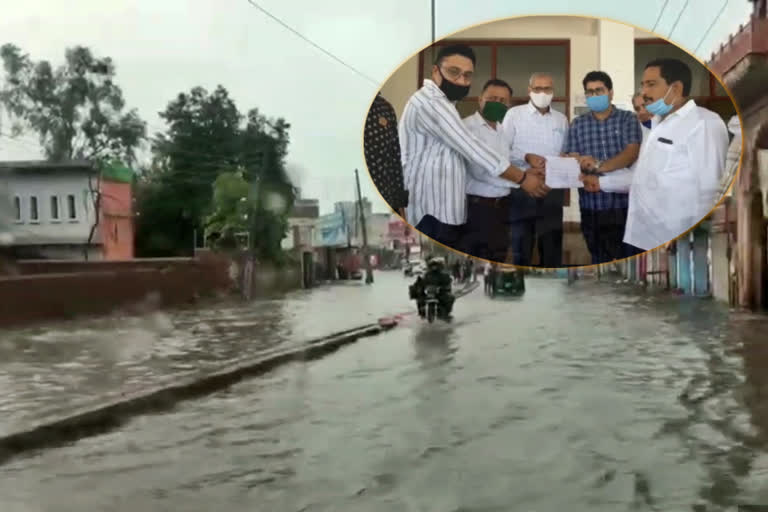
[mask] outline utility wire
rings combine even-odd
[[[672,34],[676,28],[678,24],[690,1],[691,0],[686,0],[674,24],[667,37],[667,39],[671,39]]]
[[[660,11],[656,21],[651,31],[655,33],[655,31],[662,17],[669,2],[669,0],[665,0],[661,10]]]
[[[705,32],[695,50],[694,49],[694,54],[698,54],[698,52],[703,43],[718,20],[722,15],[724,11],[730,0],[725,0],[720,10],[711,23]]]
[[[373,84],[378,88],[381,84],[376,80],[370,77],[356,68],[312,41],[302,34],[275,16],[252,0],[245,0],[251,5],[295,35],[322,52],[342,65]]]

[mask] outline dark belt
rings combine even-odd
[[[477,204],[485,204],[495,208],[499,208],[506,207],[509,203],[510,199],[509,195],[504,196],[495,198],[491,198],[479,196],[468,194],[467,196],[469,202]]]

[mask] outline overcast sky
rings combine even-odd
[[[0,44],[12,41],[35,59],[49,59],[55,64],[62,63],[64,48],[78,44],[91,47],[97,56],[111,56],[117,65],[117,78],[129,106],[137,108],[152,132],[164,129],[157,113],[180,92],[199,85],[212,90],[218,83],[226,86],[242,111],[255,106],[265,115],[284,117],[292,126],[288,160],[304,196],[320,198],[323,213],[330,210],[334,201],[354,199],[354,168],[361,170],[363,194],[371,198],[376,211],[389,211],[369,181],[362,154],[362,127],[366,110],[378,87],[332,60],[242,0],[26,0],[22,2],[5,2],[0,19]],[[377,81],[383,81],[404,60],[430,42],[430,0],[387,0],[376,2],[354,0],[255,0],[258,4],[319,45]],[[436,0],[437,39],[468,26],[502,17],[542,14],[578,14],[608,17],[650,30],[657,20],[665,0],[628,1],[606,0],[579,1],[557,0],[520,1],[506,0]],[[691,0],[670,40],[693,52],[725,0]],[[747,19],[752,5],[746,0],[731,0],[696,54],[703,60]],[[14,141],[0,135],[0,159],[27,159],[40,157],[33,134]],[[669,0],[655,32],[667,37],[687,0]]]

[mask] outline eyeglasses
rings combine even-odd
[[[470,71],[462,72],[461,68],[452,67],[447,68],[441,68],[441,70],[446,77],[452,80],[458,80],[460,77],[465,79],[467,82],[471,81],[474,72]]]
[[[554,87],[550,86],[551,87],[532,87],[531,90],[535,93],[546,93],[550,94],[554,92]]]
[[[602,87],[594,89],[589,89],[585,90],[585,96],[589,97],[591,96],[595,96],[604,95],[608,92],[606,88]]]

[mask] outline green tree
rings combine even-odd
[[[192,247],[195,230],[200,236],[205,231],[215,231],[229,225],[224,222],[230,212],[226,198],[231,187],[241,193],[240,187],[247,187],[248,206],[254,212],[250,222],[243,228],[251,231],[257,253],[263,258],[277,260],[280,256],[280,243],[285,233],[287,208],[294,201],[295,191],[285,171],[284,159],[287,152],[289,124],[281,119],[271,121],[253,109],[243,116],[224,87],[220,86],[210,93],[200,86],[178,95],[160,115],[170,127],[165,133],[157,134],[153,141],[153,162],[151,168],[142,174],[142,197],[139,201],[142,214],[138,232],[140,253],[156,255],[184,253]],[[238,181],[231,175],[238,172]]]
[[[0,93],[0,103],[5,107],[13,122],[12,131],[15,136],[29,129],[37,133],[47,159],[57,161],[72,159],[104,160],[119,158],[129,164],[135,163],[137,150],[145,138],[146,126],[135,109],[125,111],[125,101],[120,87],[115,84],[115,66],[110,58],[96,58],[87,47],[79,46],[65,50],[65,64],[55,69],[47,60],[35,61],[13,44],[5,44],[0,49],[5,77]]]
[[[231,249],[237,247],[236,235],[249,231],[249,214],[257,208],[248,183],[243,177],[242,172],[223,172],[216,179],[213,186],[212,212],[206,220],[205,227],[206,237],[213,236],[217,237],[215,243],[218,248]]]

